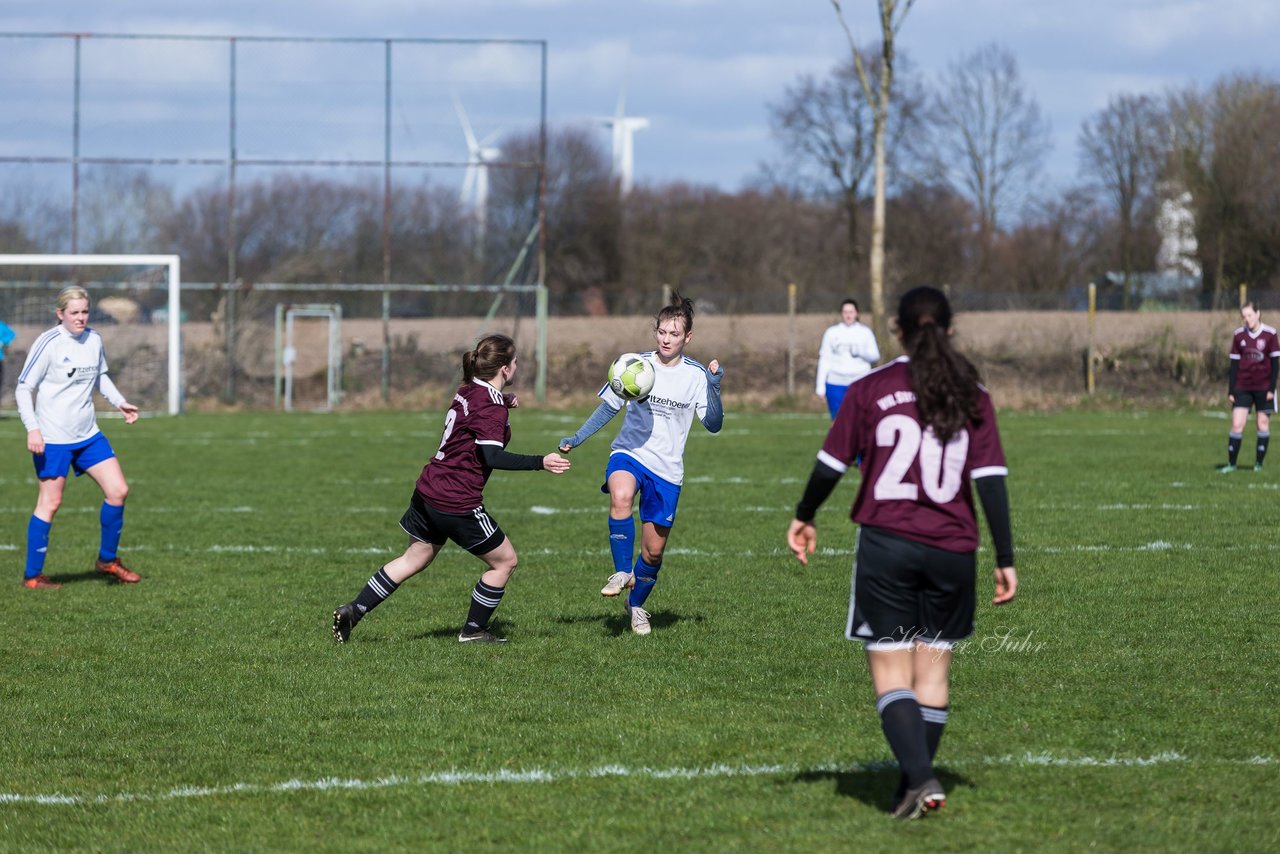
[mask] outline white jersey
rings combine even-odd
[[[825,394],[825,384],[847,385],[870,370],[873,364],[881,359],[874,333],[866,326],[856,321],[852,324],[838,323],[827,329],[823,336],[820,348],[816,380],[816,393]]]
[[[40,335],[31,347],[19,378],[15,394],[22,422],[28,431],[39,429],[46,443],[71,444],[91,438],[98,433],[93,398],[94,391],[99,390],[114,407],[126,401],[107,376],[108,369],[100,334],[88,327],[78,336],[74,336],[61,324]]]
[[[699,363],[687,357],[671,367],[664,366],[653,352],[643,354],[653,365],[656,375],[654,386],[648,397],[642,400],[628,401],[616,395],[607,384],[598,395],[613,408],[627,407],[622,426],[611,446],[611,454],[619,453],[628,454],[655,475],[676,485],[683,482],[683,452],[694,417],[703,418],[707,411],[708,382],[706,369]]]

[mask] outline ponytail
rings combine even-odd
[[[917,287],[904,294],[899,303],[897,322],[904,350],[909,357],[908,370],[921,422],[932,430],[939,442],[945,444],[971,421],[979,417],[979,374],[971,362],[953,348],[950,339],[952,312],[945,293],[930,287]]]
[[[496,376],[501,368],[511,364],[515,360],[516,353],[514,341],[506,335],[492,334],[481,339],[473,350],[463,354],[462,359],[463,381],[468,384],[475,379],[488,380]]]

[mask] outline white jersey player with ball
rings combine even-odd
[[[563,439],[559,445],[564,453],[579,445],[625,408],[626,412],[621,429],[612,444],[603,491],[610,495],[609,537],[614,569],[601,593],[612,598],[629,589],[627,609],[633,631],[642,636],[650,633],[650,614],[642,607],[653,589],[675,517],[684,472],[683,453],[695,416],[710,433],[718,433],[724,420],[719,387],[723,372],[715,358],[706,366],[684,355],[684,349],[692,336],[693,302],[675,293],[670,304],[659,312],[655,326],[656,349],[643,355],[654,367],[656,379],[648,396],[630,401],[620,396],[606,384],[599,394],[602,402],[573,436]],[[634,556],[635,527],[632,507],[639,494],[642,532],[639,554]]]

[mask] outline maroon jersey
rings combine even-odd
[[[1235,386],[1231,391],[1272,391],[1270,371],[1270,358],[1280,356],[1280,338],[1273,327],[1260,323],[1256,332],[1252,332],[1245,326],[1236,329],[1233,335],[1230,358],[1237,363]]]
[[[954,552],[975,552],[979,541],[971,486],[972,478],[1008,474],[997,428],[994,409],[986,389],[980,389],[979,420],[970,422],[944,446],[920,422],[909,377],[906,357],[901,357],[855,381],[849,388],[818,457],[822,462],[842,473],[860,456],[862,481],[850,515],[855,522],[889,531],[904,538]]]
[[[459,387],[446,414],[443,435],[438,451],[424,468],[416,484],[416,489],[431,506],[446,513],[467,513],[483,504],[482,492],[492,469],[484,464],[480,451],[480,445],[506,446],[511,436],[508,411],[501,392],[485,381],[477,379]]]

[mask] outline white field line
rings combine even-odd
[[[386,545],[359,547],[304,547],[263,544],[217,544],[200,548],[174,544],[156,546],[145,544],[129,544],[127,553],[214,554],[349,555],[393,554],[402,549],[392,532]],[[1195,544],[1157,540],[1148,543],[1135,545],[1116,545],[1081,543],[1065,545],[1018,545],[1018,554],[1133,554],[1173,552],[1189,553],[1203,549]],[[673,546],[664,551],[667,556],[716,558],[720,559],[791,558],[790,551],[781,545],[771,549],[706,549],[694,547]],[[610,554],[606,547],[581,549],[544,548],[522,548],[516,546],[521,556],[570,557],[594,556]],[[1265,542],[1220,545],[1212,547],[1212,552],[1273,552],[1275,547]],[[854,556],[854,548],[818,547],[816,554],[820,557]],[[0,553],[25,551],[25,543],[0,543]],[[990,550],[983,545],[978,552],[984,555]],[[779,542],[784,538],[785,531],[778,531]]]
[[[78,806],[113,803],[156,802],[240,794],[272,794],[305,791],[354,790],[480,784],[488,785],[553,783],[574,780],[619,777],[660,780],[673,779],[705,779],[801,775],[821,773],[852,773],[893,768],[896,764],[888,760],[863,763],[825,763],[809,766],[791,764],[736,765],[714,764],[709,766],[662,768],[610,765],[584,769],[501,771],[492,772],[450,771],[416,775],[392,775],[369,780],[329,777],[310,780],[295,779],[277,783],[237,783],[214,786],[182,786],[159,792],[119,792],[112,794],[29,794],[0,792],[0,804],[35,804],[55,806]],[[1191,766],[1222,765],[1235,766],[1276,764],[1278,760],[1267,755],[1238,760],[1196,759],[1170,751],[1146,757],[1064,757],[1046,753],[1014,755],[947,762],[945,767],[970,766],[1109,768],[1147,767],[1173,764]]]

